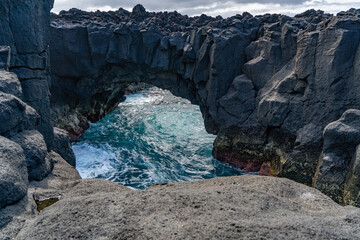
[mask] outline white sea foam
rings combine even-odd
[[[301,192],[301,197],[307,199],[311,199],[315,198],[315,195],[313,193],[309,192],[303,192],[302,194]]]
[[[114,153],[105,149],[95,147],[86,143],[77,144],[73,145],[73,150],[75,154],[77,161],[76,167],[80,174],[82,178],[95,178],[98,176],[106,176],[115,171],[116,171],[116,167],[113,165],[111,160],[116,159],[116,157]]]
[[[240,171],[218,162],[212,158],[211,151],[215,136],[206,133],[199,107],[192,104],[188,101],[174,96],[168,91],[153,87],[127,96],[125,101],[119,104],[118,108],[97,123],[91,125],[90,129],[78,141],[72,145],[77,159],[77,168],[83,178],[98,178],[110,180],[134,188],[143,189],[155,183],[174,181],[189,181],[218,176],[239,175]]]

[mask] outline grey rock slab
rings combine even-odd
[[[344,186],[349,179],[346,178],[351,173],[347,172],[352,170],[352,174],[356,174],[351,178],[358,177],[358,171],[356,171],[356,148],[360,142],[360,110],[350,109],[343,114],[339,120],[331,123],[324,129],[323,136],[324,139],[323,150],[315,183],[315,187],[341,202],[348,201],[348,196],[344,194]],[[353,192],[360,190],[354,186]],[[353,158],[355,162],[351,163]],[[351,197],[355,197],[353,193]]]
[[[25,157],[24,152],[20,146],[16,143],[5,138],[0,135],[0,209],[8,205],[16,203],[26,195],[28,186],[28,176]]]
[[[7,90],[1,89],[1,91],[15,95],[34,108],[40,116],[41,121],[35,126],[42,132],[50,149],[53,139],[53,132],[50,120],[50,111],[49,107],[50,103],[49,95],[50,73],[49,45],[50,39],[50,11],[53,6],[54,0],[35,1],[25,0],[15,1],[3,0],[0,9],[1,14],[0,21],[0,27],[2,31],[0,38],[0,45],[9,46],[11,50],[11,58],[9,66],[9,70],[17,75],[22,84],[23,92],[21,96],[16,87],[12,88],[13,93]],[[37,108],[38,105],[32,103],[39,100],[47,102],[47,109]],[[30,128],[35,130],[35,127]]]
[[[0,135],[12,136],[16,134],[17,132],[28,129],[34,129],[39,123],[39,116],[35,110],[13,95],[8,94],[0,92],[0,123],[1,121],[0,130]]]
[[[144,191],[132,191],[123,187],[110,182],[99,180],[82,180],[67,192],[60,201],[47,208],[36,218],[27,222],[15,239],[57,238],[116,239],[142,239],[146,238],[163,239],[258,239],[262,238],[269,239],[356,239],[360,237],[359,226],[359,209],[352,207],[342,207],[315,189],[284,179],[246,175],[238,177],[219,178],[192,182],[163,184],[154,186]]]
[[[70,165],[55,152],[50,152],[49,154],[54,162],[54,167],[53,172],[49,174],[46,178],[41,181],[31,181],[29,184],[28,194],[17,203],[0,209],[0,239],[15,239],[28,220],[35,218],[39,214],[35,200],[42,200],[55,197],[60,199],[64,193],[79,183],[80,176],[79,175],[75,168]],[[26,162],[25,164],[25,172],[26,170]]]
[[[0,71],[0,91],[9,94],[11,94],[19,98],[22,98],[22,94],[23,95],[21,86],[20,82],[15,74],[5,71]]]
[[[56,128],[54,128],[54,141],[53,150],[59,154],[71,165],[75,167],[76,163],[76,159],[74,153],[72,149],[68,132],[62,129]]]
[[[27,130],[29,131],[24,131],[12,137],[11,140],[19,144],[23,148],[26,158],[27,165],[29,177],[29,180],[41,180],[51,172],[53,165],[52,160],[48,155],[46,144],[43,135],[39,132],[35,130]]]

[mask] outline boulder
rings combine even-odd
[[[17,76],[13,73],[12,73],[5,71],[0,70],[0,91],[9,94],[11,94],[21,99],[23,95],[21,86],[20,81],[19,81]]]
[[[39,123],[39,116],[35,110],[13,95],[7,94],[0,92],[0,122],[2,123],[0,126],[0,135],[8,136],[12,136],[19,132],[23,130],[34,129]]]
[[[140,18],[140,19],[144,17],[145,17],[146,13],[146,9],[142,6],[144,5],[138,4],[133,8],[132,12],[131,17],[136,18]]]
[[[356,151],[353,157],[349,167],[344,188],[344,204],[348,204],[353,205],[360,207],[360,177],[360,145],[356,146]]]
[[[27,170],[25,157],[24,152],[18,144],[0,136],[0,209],[8,205],[13,204],[17,202],[25,196],[27,192],[28,182],[28,174]]]
[[[52,158],[48,154],[46,144],[43,137],[39,131],[35,130],[30,130],[28,131],[24,131],[12,137],[11,140],[19,144],[23,148],[25,156],[26,156],[26,160],[28,171],[29,180],[35,180],[40,181],[50,173],[53,167]]]
[[[76,165],[76,159],[74,154],[72,150],[72,147],[70,142],[70,138],[68,132],[62,129],[56,128],[54,128],[54,141],[53,150],[57,153],[71,165],[71,166],[75,167]]]
[[[360,142],[360,110],[350,109],[343,114],[339,120],[331,123],[324,129],[323,138],[324,138],[323,151],[320,160],[314,183],[316,188],[317,188],[339,202],[350,201],[356,202],[360,189],[355,184],[351,190],[357,194],[352,193],[351,196],[344,196],[344,188],[346,184],[349,192],[349,181],[356,182],[353,178],[358,178],[357,153],[356,149]]]

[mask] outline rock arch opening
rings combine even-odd
[[[354,25],[358,24],[358,10],[352,9],[335,17],[320,11],[309,10],[292,18],[284,15],[270,14],[256,16],[246,13],[225,19],[205,16],[190,17],[174,12],[151,13],[136,7],[132,13],[122,9],[111,12],[86,12],[75,9],[52,15],[51,27],[52,109],[56,125],[69,130],[75,136],[81,134],[87,126],[87,120],[97,121],[117,105],[126,85],[132,82],[145,81],[191,100],[199,105],[204,119],[206,130],[218,136],[214,146],[214,155],[226,162],[251,169],[264,170],[268,175],[281,176],[317,187],[331,196],[340,195],[327,185],[318,184],[323,179],[332,178],[325,169],[325,161],[321,161],[324,141],[322,133],[328,124],[338,119],[347,109],[359,109],[357,72],[360,35]],[[349,180],[341,177],[341,196],[344,192],[343,183]],[[330,163],[336,165],[338,161],[333,157]],[[350,169],[346,160],[344,169]]]
[[[215,136],[207,133],[204,127],[202,117],[198,106],[192,104],[187,100],[173,95],[168,91],[155,87],[151,87],[125,96],[126,100],[120,103],[117,108],[89,128],[72,146],[77,160],[77,169],[83,178],[95,178],[106,179],[136,189],[144,189],[154,184],[169,182],[175,182],[205,179],[220,176],[240,175],[244,172],[219,162],[212,157],[212,147]]]

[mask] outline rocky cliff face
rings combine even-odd
[[[358,108],[357,83],[359,76],[359,11],[353,10],[335,17],[312,11],[293,18],[276,15],[252,16],[247,13],[227,19],[202,17],[190,18],[174,13],[148,13],[142,6],[136,6],[132,13],[123,10],[107,13],[87,13],[74,10],[52,17],[52,63],[53,75],[52,100],[55,122],[78,134],[86,127],[86,120],[96,121],[117,105],[128,85],[143,81],[165,88],[198,104],[201,108],[208,131],[219,135],[214,145],[214,155],[221,160],[252,171],[259,171],[264,174],[280,175],[306,182],[315,175],[315,186],[339,202],[359,205],[359,162],[360,110],[349,110],[342,114],[347,108]],[[49,117],[49,12],[53,0],[5,0],[0,3],[0,135],[0,239],[77,238],[96,239],[106,237],[111,239],[155,237],[160,239],[209,238],[253,238],[286,239],[290,238],[353,239],[359,238],[359,210],[353,206],[342,207],[315,189],[285,179],[246,175],[241,177],[221,178],[188,183],[166,184],[155,186],[146,191],[132,191],[111,182],[98,180],[82,180],[74,167],[75,161],[67,133],[59,128],[53,131]],[[39,206],[48,207],[42,213]]]
[[[126,85],[132,82],[144,81],[170,90],[175,94],[189,99],[200,106],[207,131],[218,135],[214,145],[213,155],[221,161],[261,174],[282,176],[311,185],[316,172],[323,143],[322,133],[325,126],[338,118],[348,109],[360,107],[358,74],[360,64],[359,51],[360,29],[359,10],[352,9],[334,16],[311,10],[292,18],[280,15],[253,16],[247,13],[226,19],[203,16],[191,18],[174,12],[148,13],[139,5],[131,13],[122,9],[106,13],[99,12],[89,13],[74,9],[51,16],[51,55],[53,83],[52,98],[55,124],[67,128],[74,133],[81,133],[86,125],[87,120],[95,121],[113,109],[122,98]],[[347,171],[348,166],[345,162],[342,171]],[[321,181],[321,174],[316,180]]]
[[[5,0],[0,2],[0,24],[1,28],[0,39],[0,158],[0,208],[16,203],[26,195],[28,188],[28,182],[34,180],[42,180],[51,172],[54,162],[49,152],[54,146],[54,131],[50,119],[50,74],[49,50],[50,37],[49,33],[50,19],[50,10],[53,5],[53,0],[36,1],[26,0],[15,1]],[[63,149],[69,150],[68,140],[57,132],[56,145],[63,144]],[[0,228],[3,219],[0,218]]]
[[[5,0],[0,3],[0,24],[2,31],[0,35],[0,44],[9,47],[10,54],[9,67],[10,71],[16,73],[20,81],[23,93],[21,97],[22,100],[37,111],[40,117],[40,121],[37,128],[44,136],[48,146],[51,147],[53,139],[53,131],[50,119],[50,114],[49,87],[51,83],[49,73],[49,44],[50,40],[49,27],[50,17],[49,12],[53,5],[53,0],[36,1],[26,0],[17,1]]]

